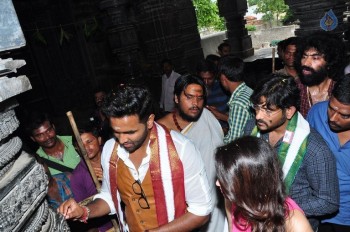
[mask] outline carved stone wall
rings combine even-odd
[[[11,58],[3,60],[0,57],[0,231],[12,231],[10,232],[23,231],[33,232],[40,231],[69,231],[69,227],[63,218],[55,212],[50,209],[45,198],[48,187],[48,180],[43,167],[37,163],[33,156],[22,150],[22,140],[13,134],[19,126],[19,122],[16,117],[14,109],[18,104],[14,97],[15,96],[32,88],[31,84],[26,76],[13,77],[13,73],[25,64],[25,60],[12,60]],[[24,38],[20,28],[11,0],[5,0],[0,3],[0,18],[9,20],[2,22],[2,26],[9,26],[9,30],[3,27],[1,29],[3,33],[10,33],[12,36],[3,37],[10,41],[0,41],[0,51],[6,51],[25,44]],[[15,44],[19,46],[12,46]]]

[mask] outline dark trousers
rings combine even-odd
[[[318,232],[350,232],[350,226],[336,224],[330,223],[323,223],[319,225]]]

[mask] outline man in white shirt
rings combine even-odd
[[[173,65],[170,59],[164,59],[161,64],[162,66],[163,71],[162,80],[162,89],[160,101],[160,108],[165,112],[172,112],[175,106],[174,99],[174,95],[173,91],[174,89],[175,83],[179,76],[182,76],[178,73],[176,73],[173,69]]]
[[[215,185],[216,179],[217,181],[215,166],[215,156],[216,148],[223,144],[224,135],[220,124],[213,114],[208,110],[205,107],[207,92],[205,84],[201,78],[190,74],[181,76],[176,82],[174,92],[175,96],[176,108],[174,112],[169,114],[158,120],[158,122],[172,131],[177,131],[183,134],[192,140],[200,152],[203,160],[211,189],[212,200],[214,207],[209,222],[199,231],[220,232],[224,231],[225,220],[224,201],[220,192]]]
[[[59,208],[59,212],[64,215],[66,219],[77,219],[85,222],[90,218],[99,217],[104,215],[117,213],[121,231],[190,231],[203,225],[208,219],[213,207],[210,194],[210,190],[203,162],[199,153],[191,141],[176,131],[169,132],[154,121],[154,114],[152,114],[152,102],[149,91],[146,87],[124,86],[117,89],[115,93],[108,98],[104,107],[104,112],[109,119],[115,138],[108,140],[104,147],[102,155],[103,181],[101,193],[96,196],[93,202],[85,206],[81,206],[71,199],[62,204]]]

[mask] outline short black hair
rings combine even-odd
[[[108,118],[113,117],[120,118],[125,116],[138,115],[140,122],[145,123],[153,112],[153,99],[150,90],[145,86],[128,84],[118,86],[114,91],[109,94],[102,108],[102,110]]]
[[[287,46],[291,45],[295,45],[297,47],[300,42],[300,37],[295,37],[293,36],[281,41],[278,43],[278,47],[283,51],[285,51],[287,47]]]
[[[218,51],[222,51],[224,47],[230,47],[231,49],[231,45],[229,43],[225,42],[224,42],[220,44],[219,43],[218,50]]]
[[[288,108],[292,106],[296,107],[298,111],[300,107],[300,91],[296,84],[296,83],[293,77],[287,76],[280,74],[271,74],[269,79],[265,79],[259,83],[250,98],[253,104],[260,104],[261,97],[266,97],[266,107],[271,109],[271,106],[275,106],[282,110]]]
[[[53,125],[52,121],[48,113],[39,111],[31,111],[33,112],[29,112],[26,118],[26,126],[25,130],[27,134],[27,135],[31,136],[33,135],[33,131],[37,129],[43,125],[46,121]]]
[[[170,59],[166,58],[161,61],[161,66],[165,65],[163,64],[168,64],[173,65],[172,61]]]
[[[208,54],[210,55],[207,55],[205,59],[213,62],[219,62],[220,58],[218,55],[212,54]]]
[[[332,92],[332,96],[336,98],[339,102],[346,105],[350,105],[350,74],[346,74],[348,75],[342,76],[335,84]]]
[[[242,59],[237,57],[228,55],[229,56],[222,57],[220,60],[219,65],[219,69],[218,73],[219,75],[224,74],[228,79],[229,80],[233,82],[239,82],[244,81],[245,76],[244,75],[244,63]]]
[[[217,70],[216,66],[212,61],[206,60],[201,60],[201,61],[197,63],[196,70],[197,74],[199,75],[200,72],[210,72],[215,74]]]

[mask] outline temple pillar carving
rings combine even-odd
[[[218,0],[219,14],[225,18],[227,31],[226,30],[226,35],[227,39],[226,40],[231,46],[231,54],[244,58],[254,55],[254,50],[252,46],[251,38],[245,26],[246,22],[244,16],[247,10],[247,0],[239,0],[235,1],[227,0]]]

